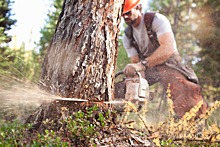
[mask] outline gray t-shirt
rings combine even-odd
[[[144,21],[144,17],[142,17],[142,20],[139,26],[134,28],[133,26],[133,36],[139,47],[139,50],[142,52],[148,53],[147,52],[152,46],[152,45],[149,39]],[[157,37],[158,37],[163,34],[169,32],[171,32],[174,40],[174,42],[173,46],[175,51],[178,52],[177,49],[176,43],[172,30],[169,20],[163,15],[159,13],[156,13],[154,19],[152,23],[152,28],[155,33],[156,31]],[[134,47],[130,46],[130,44],[129,40],[125,34],[123,37],[123,44],[129,58],[130,57],[134,56],[139,54],[138,53],[136,49]]]

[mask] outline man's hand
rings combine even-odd
[[[136,74],[136,72],[138,72],[146,70],[144,65],[143,64],[139,62],[140,63],[132,64],[127,64],[123,71],[126,77],[129,77],[137,75]]]

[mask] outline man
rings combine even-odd
[[[193,70],[189,68],[181,63],[181,58],[178,52],[175,39],[172,30],[170,23],[167,18],[163,15],[159,13],[154,14],[151,26],[152,27],[148,28],[146,26],[145,14],[142,14],[141,10],[142,8],[140,4],[139,5],[140,0],[125,0],[125,4],[123,10],[123,17],[125,22],[128,26],[125,31],[125,35],[123,37],[123,44],[126,51],[132,63],[127,65],[126,66],[123,71],[126,77],[131,77],[135,76],[137,71],[144,71],[145,77],[148,81],[150,86],[151,85],[158,82],[162,83],[164,89],[168,89],[168,84],[171,91],[171,99],[173,100],[174,108],[175,113],[177,118],[181,118],[184,114],[196,105],[197,105],[202,99],[203,103],[197,115],[204,113],[206,111],[207,105],[204,101],[202,97],[200,87],[198,84],[198,80]],[[130,36],[128,35],[130,32]]]

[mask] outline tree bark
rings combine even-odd
[[[114,99],[113,92],[114,87],[113,82],[114,71],[116,64],[118,45],[117,47],[118,39],[119,27],[123,1],[119,0],[104,0],[100,1],[86,0],[65,0],[64,2],[62,11],[56,27],[55,34],[46,55],[42,66],[41,81],[41,87],[46,90],[55,95],[58,95],[62,97],[67,97],[91,100],[110,100]]]

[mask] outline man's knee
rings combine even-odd
[[[178,117],[182,117],[185,113],[189,111],[194,107],[197,106],[202,100],[202,104],[198,112],[197,111],[197,116],[206,112],[207,107],[207,103],[205,101],[202,96],[201,89],[199,85],[185,79],[186,80],[180,81],[182,82],[173,83],[170,90],[171,90],[172,99],[173,101],[175,110]]]

